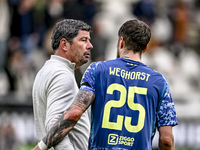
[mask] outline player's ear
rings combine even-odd
[[[67,52],[68,51],[70,47],[70,43],[64,38],[62,38],[60,42],[60,44],[63,50]]]
[[[120,37],[120,46],[119,44],[120,48],[123,48],[125,46],[125,42],[123,37]]]
[[[146,52],[146,51],[148,47],[148,44],[145,49],[144,48],[143,53]]]

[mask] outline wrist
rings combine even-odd
[[[48,148],[46,144],[41,140],[38,144],[38,147],[42,150],[48,150]]]

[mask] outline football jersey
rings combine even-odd
[[[92,104],[91,121],[91,131],[89,145],[89,150],[152,150],[152,140],[156,131],[156,127],[171,125],[173,126],[178,124],[178,122],[174,105],[167,80],[163,75],[157,72],[140,62],[132,60],[127,57],[101,62],[95,62],[91,64],[85,72],[82,79],[80,89],[89,91],[95,94],[95,99]]]

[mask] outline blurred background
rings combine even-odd
[[[0,150],[27,150],[32,148],[38,141],[36,138],[32,104],[32,86],[35,76],[38,71],[53,52],[50,45],[50,39],[53,28],[56,22],[66,18],[80,19],[91,25],[93,29],[91,36],[91,41],[94,46],[90,61],[75,72],[78,85],[84,71],[91,62],[116,58],[116,52],[117,32],[120,26],[127,20],[137,18],[146,22],[152,28],[152,37],[147,52],[143,54],[142,61],[147,65],[166,76],[168,80],[175,105],[179,122],[179,125],[173,128],[176,150],[185,149],[200,149],[200,0],[0,0]],[[157,149],[158,138],[157,134],[153,142],[153,148]]]

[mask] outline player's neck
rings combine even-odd
[[[136,61],[141,61],[141,57],[140,53],[135,53],[129,52],[131,53],[128,53],[121,57],[125,57],[124,56],[128,57],[133,60]]]

